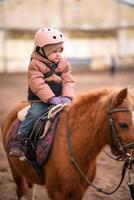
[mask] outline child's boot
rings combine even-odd
[[[25,135],[23,133],[19,132],[17,133],[19,134],[17,134],[13,145],[11,146],[10,151],[10,155],[16,157],[24,157],[23,147],[25,139]]]

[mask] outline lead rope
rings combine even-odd
[[[131,196],[132,200],[134,200],[134,182],[132,182],[131,178],[131,174],[133,170],[133,162],[134,160],[132,160],[132,163],[131,161],[129,166],[128,173],[128,183],[127,181],[128,186]],[[131,155],[133,152],[132,150]]]
[[[132,166],[133,160],[130,159],[128,170],[128,179],[127,183],[130,193],[130,194],[132,198],[132,200],[134,200],[134,182],[132,182],[131,176],[132,170]],[[104,153],[110,158],[117,161],[123,161],[119,159],[121,157],[116,158],[110,155],[105,151],[103,150]]]
[[[64,110],[66,114],[66,134],[68,149],[70,157],[70,161],[72,165],[73,164],[76,168],[82,177],[89,185],[95,189],[96,189],[97,192],[100,192],[106,195],[110,195],[114,193],[118,190],[122,183],[124,179],[126,172],[127,169],[130,163],[129,160],[130,159],[126,159],[123,166],[122,170],[122,174],[121,179],[118,185],[113,191],[109,192],[104,191],[103,189],[98,187],[92,183],[89,179],[84,173],[79,166],[78,162],[76,160],[74,155],[72,146],[71,141],[71,137],[69,125],[69,112],[66,110]]]

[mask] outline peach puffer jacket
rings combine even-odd
[[[61,59],[61,60],[56,68],[55,73],[53,73],[50,77],[46,78],[45,77],[44,75],[49,72],[50,72],[50,68],[45,64],[51,65],[49,64],[53,64],[51,62],[40,55],[36,52],[34,52],[31,57],[31,61],[29,65],[28,72],[28,82],[30,90],[38,97],[41,101],[46,103],[50,99],[55,95],[51,89],[48,84],[48,82],[52,82],[61,83],[62,87],[62,94],[60,95],[68,97],[71,99],[73,99],[75,94],[75,90],[74,88],[75,82],[73,77],[71,74],[71,67],[69,63],[66,59]],[[59,73],[62,75],[58,76],[56,73]]]

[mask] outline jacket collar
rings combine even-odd
[[[46,58],[45,58],[42,56],[37,52],[33,52],[31,56],[31,60],[34,59],[36,59],[42,62],[48,67],[51,69],[51,68],[54,69],[56,68],[58,64],[56,64],[50,61]]]

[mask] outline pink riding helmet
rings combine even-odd
[[[52,28],[48,28],[44,27],[46,28],[42,28],[37,31],[35,35],[34,42],[35,40],[35,47],[43,47],[47,45],[61,43],[65,41],[63,40],[65,40],[63,35],[59,30]]]

